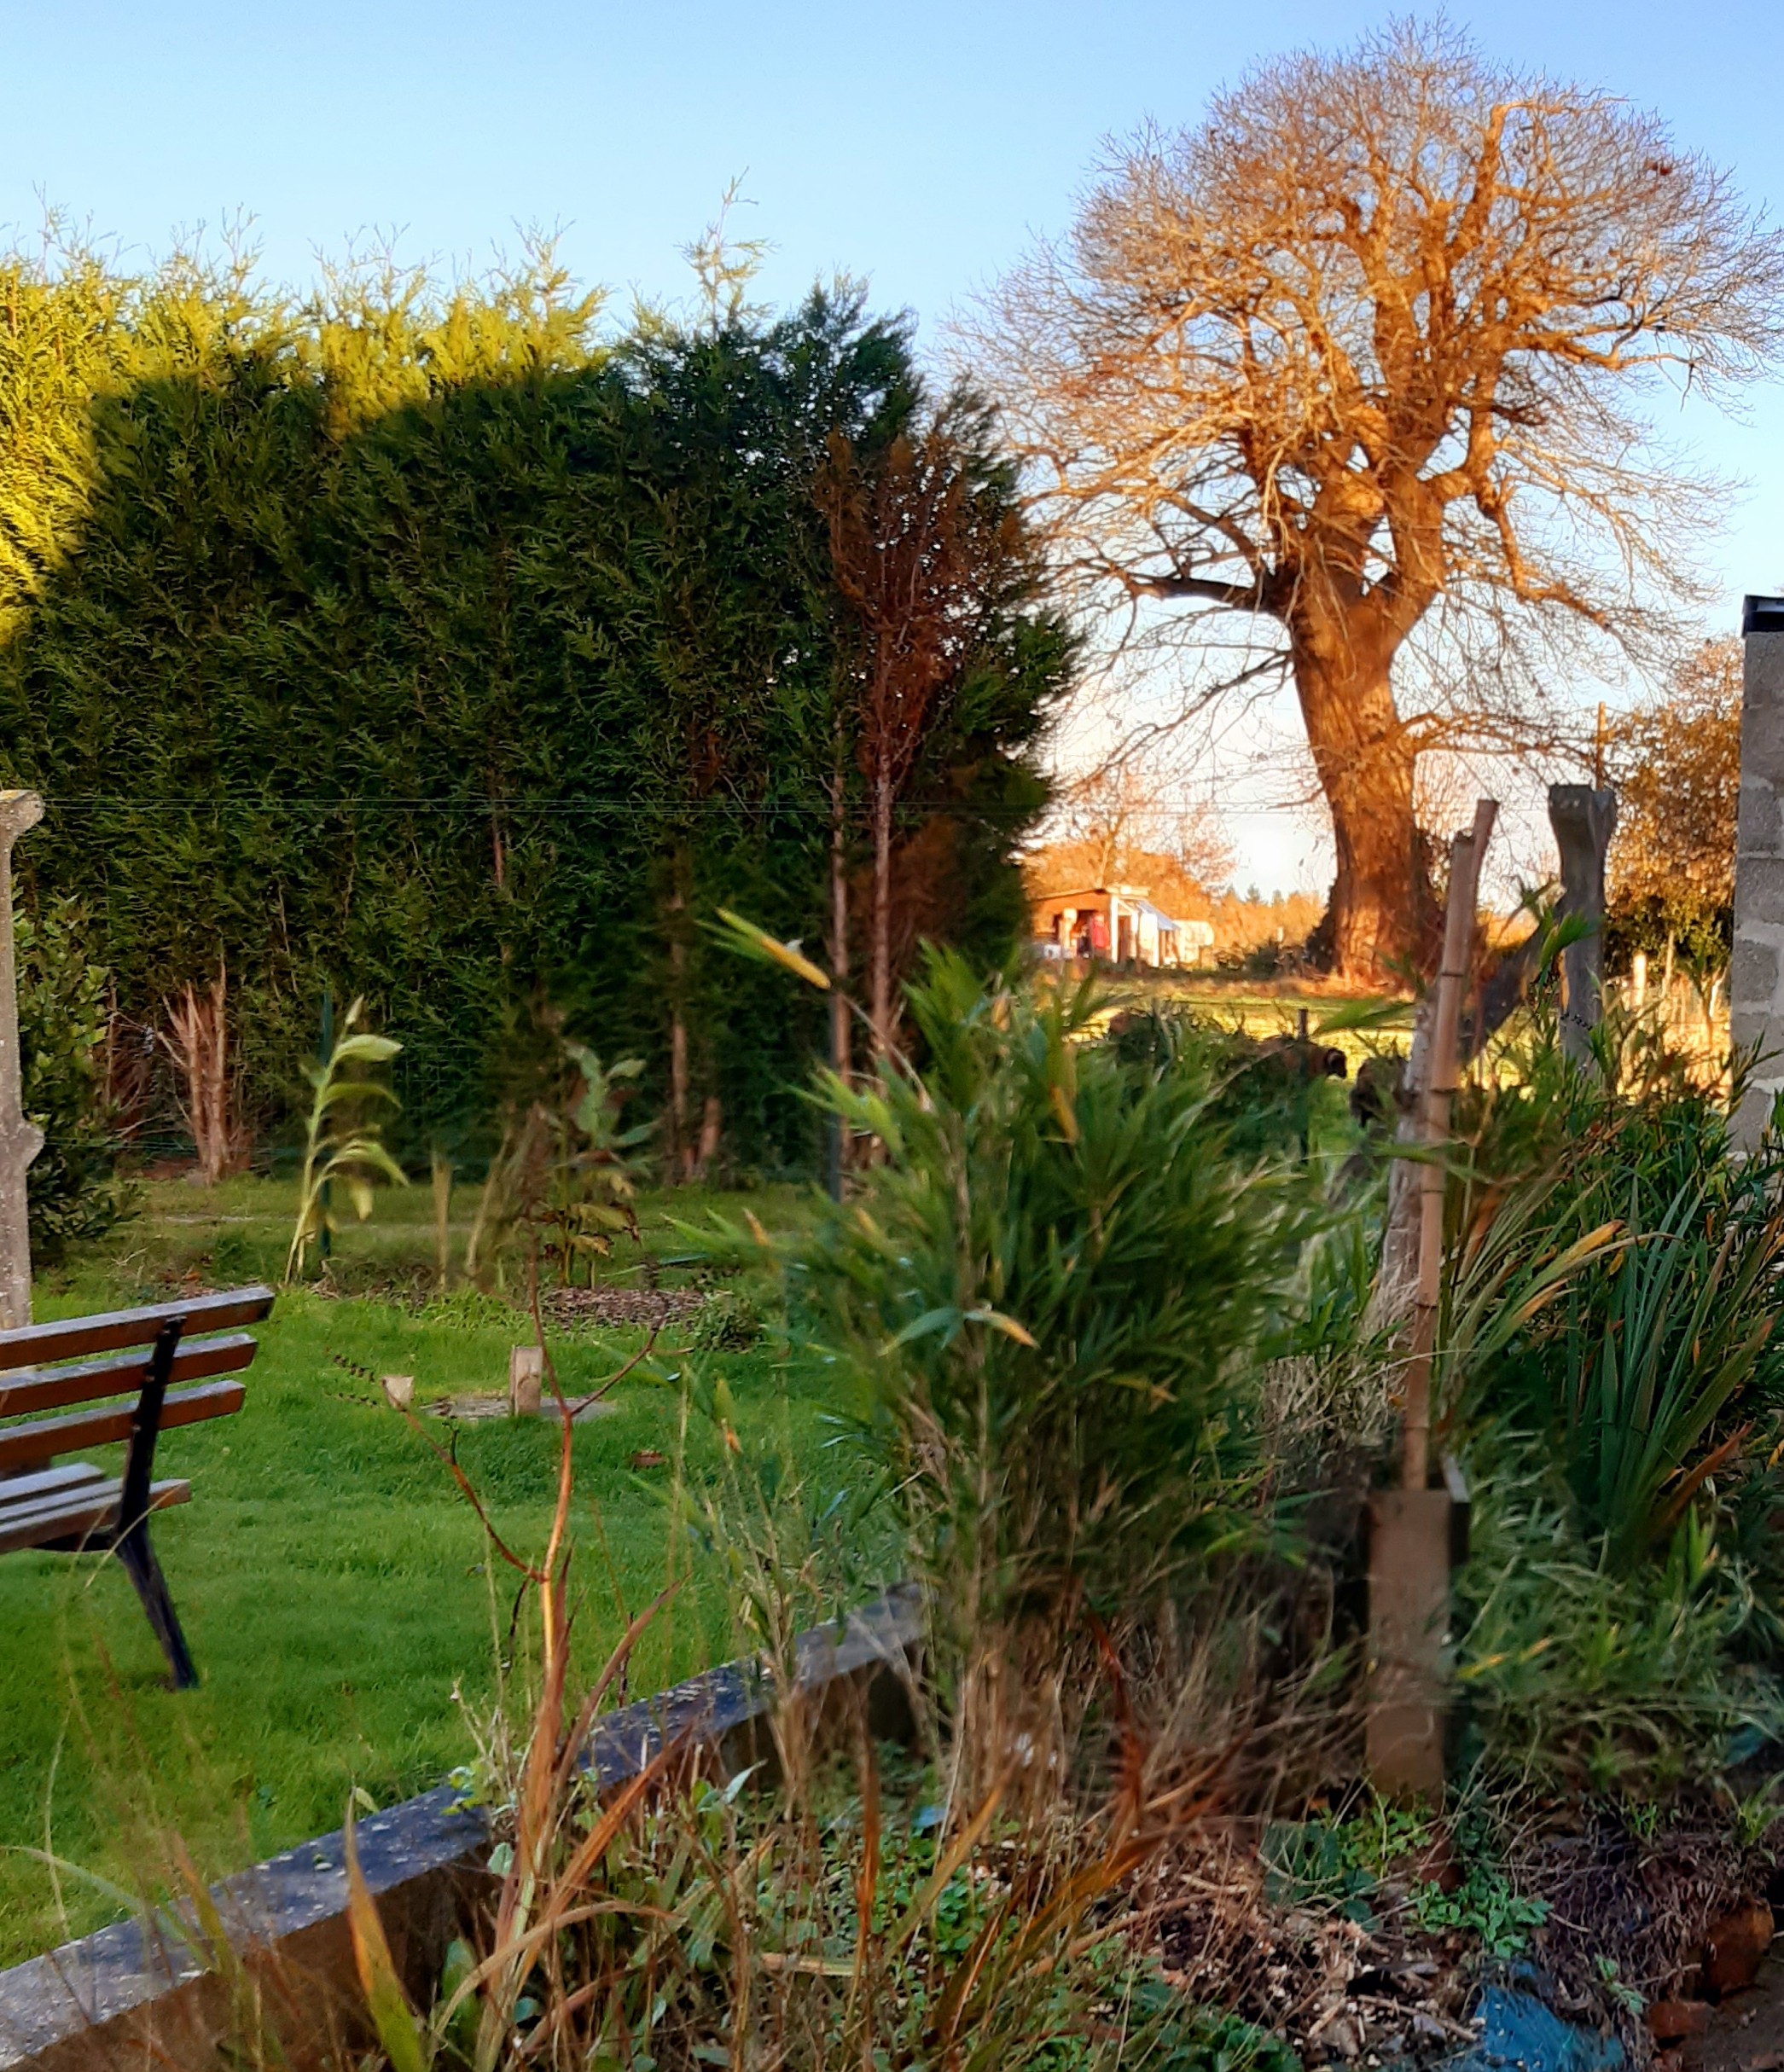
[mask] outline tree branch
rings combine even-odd
[[[1283,612],[1270,596],[1275,585],[1265,577],[1249,585],[1229,583],[1213,578],[1178,574],[1148,578],[1119,571],[1118,579],[1130,595],[1163,601],[1205,600],[1233,610],[1251,611],[1281,618]]]

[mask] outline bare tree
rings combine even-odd
[[[1143,855],[1168,856],[1183,876],[1207,888],[1217,887],[1230,876],[1234,856],[1220,818],[1210,804],[1183,792],[1183,774],[1155,757],[1126,755],[1105,762],[1062,785],[1058,817],[1061,838],[1081,849],[1091,862],[1095,884],[1133,878],[1141,868],[1134,860]]]
[[[1329,924],[1335,967],[1364,975],[1418,954],[1431,909],[1413,788],[1424,748],[1528,745],[1532,665],[1568,629],[1630,643],[1665,630],[1682,595],[1680,540],[1714,506],[1654,444],[1640,406],[1660,382],[1722,395],[1778,356],[1784,250],[1708,160],[1677,148],[1659,121],[1602,93],[1501,72],[1449,28],[1399,25],[1345,55],[1295,55],[1256,70],[1191,132],[1147,131],[1111,152],[1066,241],[1038,249],[991,296],[965,334],[980,375],[991,380],[1065,561],[1104,599],[1258,616],[1267,637],[1224,682],[1274,665],[1291,676],[1337,844]]]
[[[982,413],[957,398],[920,435],[899,435],[880,456],[859,456],[842,433],[832,432],[814,492],[828,525],[834,580],[859,629],[853,720],[857,760],[866,785],[874,863],[869,961],[869,1012],[876,1053],[886,1056],[892,1042],[892,854],[896,810],[923,750],[995,614],[1033,589],[1037,570],[1026,528],[1001,473],[984,458]],[[840,943],[844,924],[838,915],[832,932]]]

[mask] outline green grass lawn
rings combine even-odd
[[[490,1556],[480,1526],[441,1465],[356,1369],[414,1374],[419,1398],[504,1385],[509,1346],[530,1335],[524,1320],[461,1303],[456,1319],[375,1295],[380,1285],[425,1283],[433,1255],[431,1208],[425,1188],[381,1199],[377,1220],[339,1241],[335,1278],[364,1297],[282,1293],[251,1372],[242,1413],[164,1439],[157,1471],[191,1480],[194,1501],[156,1522],[156,1545],[203,1680],[197,1692],[174,1695],[134,1594],[114,1563],[30,1553],[0,1558],[0,1656],[7,1663],[0,1740],[0,1959],[9,1962],[113,1916],[115,1899],[21,1851],[43,1849],[126,1888],[166,1860],[158,1830],[177,1828],[209,1877],[336,1825],[356,1786],[380,1805],[431,1785],[473,1748],[466,1715],[493,1704],[519,1579]],[[697,1419],[683,1448],[680,1391],[633,1379],[616,1391],[617,1412],[579,1427],[575,1440],[578,1660],[593,1666],[677,1565],[694,1576],[640,1645],[631,1678],[634,1695],[660,1686],[736,1645],[723,1597],[686,1535],[670,1548],[668,1493],[680,1460],[694,1485],[714,1474],[718,1445]],[[106,1245],[39,1288],[39,1318],[164,1297],[183,1274],[213,1286],[276,1274],[290,1222],[291,1187],[248,1180],[203,1194],[179,1181],[147,1187],[141,1212]],[[537,1553],[549,1527],[559,1442],[555,1425],[503,1420],[462,1426],[457,1457],[511,1544]],[[715,1358],[733,1389],[747,1437],[776,1441],[833,1483],[846,1471],[822,1446],[838,1384],[814,1363],[787,1365],[769,1347]],[[634,1331],[549,1338],[567,1391],[587,1390],[642,1341]],[[685,1193],[644,1204],[647,1236],[711,1204]],[[750,1196],[756,1213],[782,1222],[797,1210],[792,1193]],[[635,1469],[632,1457],[646,1448],[667,1456],[667,1467]],[[475,1201],[453,1204],[460,1244]]]
[[[1409,1039],[1414,1011],[1412,1001],[1384,995],[1377,1002],[1328,985],[1296,980],[1258,981],[1236,974],[1164,970],[1119,984],[1114,989],[1122,1000],[1186,1011],[1260,1039],[1295,1034],[1301,1013],[1306,1013],[1310,1031],[1318,1039],[1344,1050],[1353,1065],[1363,1057],[1380,1048],[1403,1050]],[[1380,1017],[1366,1034],[1344,1024],[1360,1009],[1374,1004]],[[1323,1024],[1336,1019],[1339,1026],[1322,1035]]]

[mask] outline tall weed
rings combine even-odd
[[[299,1206],[284,1271],[287,1282],[302,1278],[312,1247],[340,1227],[332,1193],[339,1186],[362,1222],[371,1215],[374,1181],[405,1187],[408,1179],[383,1143],[381,1122],[373,1112],[377,1103],[396,1106],[397,1097],[386,1085],[364,1076],[368,1068],[388,1064],[402,1049],[401,1043],[359,1027],[363,1003],[357,998],[349,1007],[326,1060],[305,1069],[313,1093],[299,1178]]]

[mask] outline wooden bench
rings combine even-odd
[[[161,1304],[0,1332],[0,1553],[23,1549],[115,1552],[135,1587],[167,1659],[175,1689],[195,1686],[197,1675],[148,1535],[150,1513],[190,1500],[188,1482],[154,1480],[154,1450],[162,1431],[232,1413],[241,1407],[245,1390],[235,1376],[253,1361],[258,1345],[237,1327],[264,1320],[274,1303],[271,1290],[257,1286]],[[113,1479],[84,1461],[55,1465],[62,1457],[119,1442],[127,1444],[122,1477]]]

